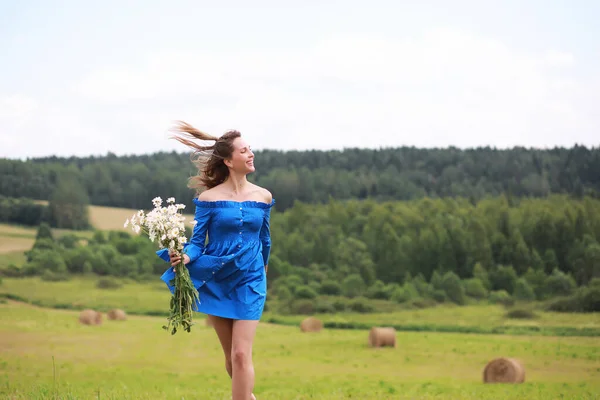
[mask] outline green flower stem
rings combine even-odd
[[[195,311],[195,305],[199,298],[199,295],[191,280],[188,270],[183,261],[183,256],[180,263],[175,267],[175,278],[170,282],[174,287],[174,292],[172,295],[170,303],[170,314],[168,317],[168,324],[162,328],[170,331],[173,336],[180,326],[189,333],[193,324],[193,311]]]

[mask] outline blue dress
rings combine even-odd
[[[192,236],[182,251],[189,256],[190,261],[187,265],[191,279],[199,293],[199,299],[196,310],[206,314],[238,320],[259,320],[262,314],[266,298],[266,276],[265,267],[268,263],[271,246],[270,229],[270,211],[275,202],[267,203],[255,201],[245,201],[241,202],[225,200],[213,201],[202,201],[194,198],[196,223]],[[173,294],[174,288],[170,283],[175,275],[171,266],[161,277]],[[157,250],[157,255],[165,261],[169,261],[168,249]],[[208,242],[205,241],[208,232]]]

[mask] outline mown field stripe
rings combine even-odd
[[[513,325],[495,326],[470,326],[448,325],[416,324],[376,324],[395,328],[397,331],[410,332],[455,333],[524,336],[548,336],[571,337],[600,337],[600,329],[587,327],[582,328],[558,326],[517,326]],[[89,307],[83,306],[75,306],[69,303],[59,303],[49,306],[37,300],[30,301],[18,295],[7,293],[0,293],[0,298],[16,301],[36,306],[41,308],[54,309],[81,310]],[[374,324],[347,322],[325,321],[322,326],[329,329],[352,330],[369,330]],[[268,323],[285,326],[298,326],[298,322],[273,317],[269,317],[262,320]],[[143,312],[127,311],[131,315],[167,317],[169,313],[156,310]],[[109,308],[97,307],[97,311],[108,312]]]

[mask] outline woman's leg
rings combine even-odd
[[[252,347],[257,326],[259,321],[245,320],[234,320],[233,325],[232,346],[231,357],[233,370],[232,385],[232,400],[250,400],[254,398],[252,392],[254,385],[254,369],[252,361]]]
[[[210,315],[206,316],[209,318],[216,332],[224,352],[226,363],[226,368],[227,372],[231,378],[233,378],[232,357],[232,347],[233,325],[233,320]],[[253,393],[251,396],[251,400],[255,400]]]
[[[226,364],[226,370],[230,377],[232,377],[232,365],[231,354],[232,342],[233,320],[210,315],[206,316],[209,318],[216,332],[224,352]]]

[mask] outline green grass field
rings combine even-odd
[[[372,349],[367,346],[368,331],[346,330],[327,330],[317,333],[301,333],[298,328],[261,323],[258,328],[254,349],[256,380],[255,394],[259,400],[310,399],[545,399],[593,399],[600,393],[600,341],[593,338],[565,338],[397,332],[397,348]],[[123,322],[105,320],[101,326],[82,326],[77,321],[77,312],[43,309],[10,301],[0,305],[0,341],[1,354],[0,394],[6,399],[229,399],[229,379],[225,372],[222,353],[215,333],[203,324],[196,325],[191,332],[172,336],[161,329],[163,318],[134,316]],[[482,370],[488,360],[498,356],[514,356],[522,361],[526,369],[526,383],[518,385],[483,385]]]
[[[600,313],[581,314],[569,313],[556,313],[537,311],[538,318],[529,320],[510,319],[505,318],[506,308],[495,305],[453,306],[448,304],[426,309],[412,310],[399,310],[388,313],[375,313],[363,314],[346,312],[342,313],[315,315],[325,322],[348,323],[356,323],[366,325],[399,325],[406,326],[408,330],[417,330],[410,327],[424,327],[418,330],[431,331],[441,327],[455,327],[458,332],[468,328],[475,332],[481,332],[482,328],[491,327],[513,327],[515,331],[522,327],[534,327],[540,331],[532,333],[555,335],[566,328],[575,329],[585,329],[600,333]],[[132,314],[153,315],[166,315],[170,295],[166,287],[157,277],[156,282],[142,283],[124,280],[123,286],[118,289],[98,289],[95,284],[99,278],[95,276],[73,278],[65,282],[45,282],[38,277],[24,278],[5,278],[0,288],[0,294],[29,303],[45,307],[68,309],[81,309],[87,307],[106,311],[112,308],[121,308]],[[266,321],[275,320],[281,323],[297,326],[305,316],[280,316],[267,311],[262,318]]]

